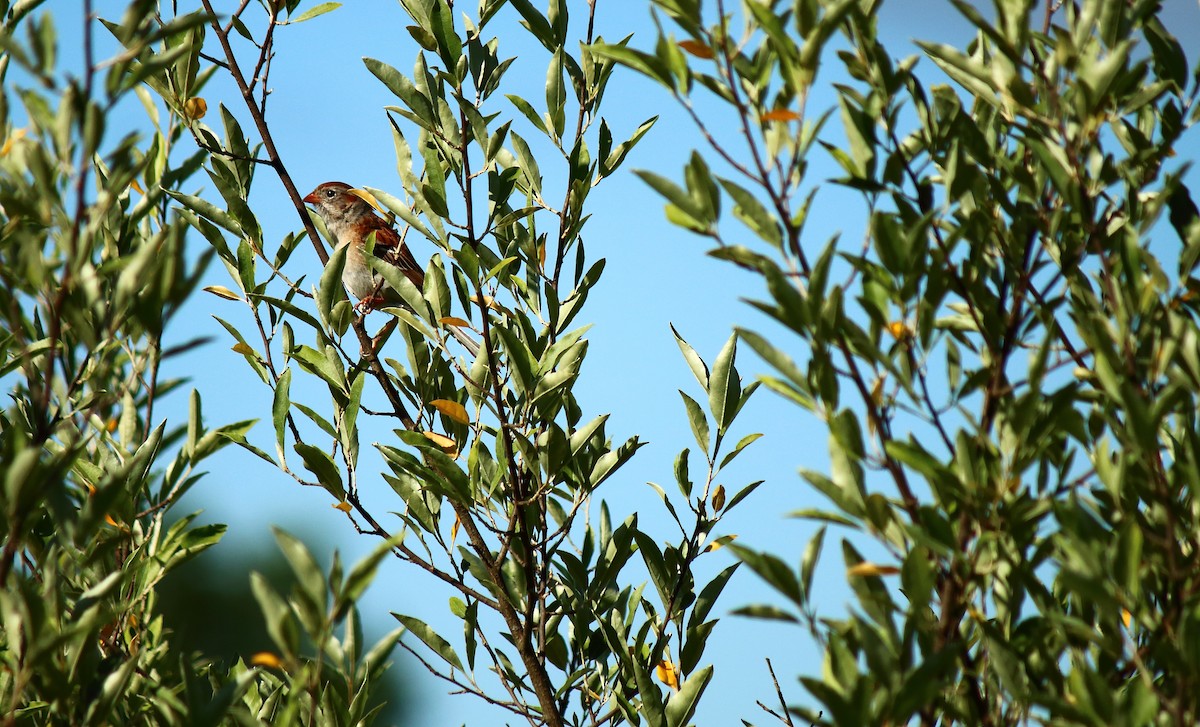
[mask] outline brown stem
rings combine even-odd
[[[323,266],[328,262],[329,257],[302,199],[279,154],[263,113],[255,102],[253,91],[248,84],[229,41],[227,30],[221,27],[209,0],[201,1],[210,18],[210,23],[223,50],[230,75],[237,85],[262,141],[270,162],[293,204]],[[404,403],[378,358],[362,320],[353,321],[352,326],[359,340],[363,356],[368,360],[372,373],[384,392],[389,402],[405,427],[411,430],[416,430],[416,422],[408,413]]]
[[[523,616],[506,596],[502,570],[503,558],[494,558],[467,505],[456,502],[451,503],[472,547],[483,563],[498,591],[496,602],[525,668],[541,708],[541,716],[547,726],[560,727],[564,724],[556,699],[556,691],[546,668],[544,655],[535,644],[532,637],[538,593],[534,578],[533,537],[524,521],[524,513],[533,503],[529,502],[524,479],[516,464],[516,448],[513,444],[508,410],[505,405],[497,357],[490,331],[490,320],[485,293],[476,279],[475,286],[477,303],[481,314],[481,344],[485,349],[493,386],[491,393],[499,424],[499,436],[506,453],[509,478],[512,484],[512,502],[507,541],[518,540],[522,546],[518,562],[526,576],[526,601]],[[463,189],[466,212],[466,239],[473,248],[481,244],[474,225],[473,202],[473,179],[467,146],[467,122],[464,111],[459,113],[462,127],[460,152],[463,166]]]

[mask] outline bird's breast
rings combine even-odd
[[[346,287],[353,296],[360,299],[368,297],[375,292],[377,277],[360,255],[356,256],[348,256],[342,277]],[[351,257],[357,257],[357,260],[352,260]]]

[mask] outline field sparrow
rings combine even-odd
[[[358,190],[343,182],[325,182],[303,198],[320,216],[338,248],[347,247],[343,281],[350,293],[360,300],[359,306],[363,311],[387,303],[400,302],[400,297],[370,266],[366,258],[366,247],[370,233],[375,233],[374,255],[400,269],[419,290],[423,289],[424,277],[422,269],[401,238],[388,222],[376,214],[371,204],[357,194]],[[478,351],[478,344],[456,327],[448,326],[451,332],[474,357]]]
[[[369,235],[375,233],[374,255],[398,267],[420,291],[423,287],[424,277],[422,269],[399,236],[386,221],[377,215],[369,203],[355,194],[351,186],[342,182],[327,182],[320,185],[304,198],[322,218],[328,231],[339,248],[348,246],[343,274],[343,281],[350,293],[367,304],[383,303],[383,296],[390,292],[370,267],[365,256],[365,250]]]

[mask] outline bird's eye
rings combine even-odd
[[[333,198],[335,195],[335,191],[331,189],[327,189],[324,195],[328,198]]]

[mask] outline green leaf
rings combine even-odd
[[[380,80],[395,95],[410,109],[422,126],[430,130],[434,129],[439,122],[438,117],[434,112],[432,102],[417,89],[411,80],[389,65],[372,58],[364,57],[363,61],[368,70]]]
[[[724,509],[725,512],[729,512],[763,483],[763,479],[750,483],[737,492],[727,503]]]
[[[761,433],[752,433],[743,437],[735,446],[735,448],[723,457],[717,470],[723,469],[748,446],[763,436]]]
[[[636,71],[657,81],[669,90],[674,90],[675,84],[673,76],[665,62],[656,56],[629,48],[624,45],[618,45],[603,43],[596,43],[587,47],[590,52],[600,57],[609,59]]]
[[[543,45],[549,52],[554,52],[561,47],[555,36],[553,29],[545,16],[535,9],[530,0],[511,0],[511,4],[519,12],[523,19],[522,23]]]
[[[679,687],[679,691],[670,697],[666,705],[666,722],[671,727],[684,727],[695,713],[698,701],[711,680],[714,669],[711,665],[691,674]]]
[[[648,572],[663,604],[670,601],[675,581],[668,569],[662,553],[654,539],[649,535],[639,530],[634,530],[633,535],[638,545],[638,549],[642,556]]]
[[[417,217],[410,206],[385,190],[366,186],[362,188],[369,192],[382,204],[406,224],[417,230],[427,239],[436,244],[440,244],[441,240]]]
[[[1041,167],[1048,175],[1059,194],[1069,203],[1077,203],[1080,198],[1080,185],[1074,173],[1066,152],[1058,142],[1048,142],[1035,138],[1027,138],[1026,143],[1033,152],[1039,162]]]
[[[288,562],[299,586],[312,603],[324,611],[328,593],[324,576],[319,564],[302,541],[278,527],[272,528],[278,546]]]
[[[1144,538],[1141,526],[1136,521],[1128,520],[1120,527],[1116,543],[1116,559],[1114,573],[1130,604],[1136,603],[1140,600],[1142,579],[1140,573],[1143,566],[1143,548]]]
[[[299,636],[296,623],[289,607],[286,602],[275,590],[263,575],[256,572],[251,574],[251,590],[262,612],[269,636],[284,656],[294,656],[299,653]]]
[[[243,231],[240,225],[228,214],[211,203],[201,198],[191,195],[184,194],[170,189],[164,189],[166,193],[203,218],[221,227],[239,237],[243,236]]]
[[[996,106],[998,95],[991,71],[983,62],[967,56],[956,48],[946,44],[922,42],[918,41],[917,45],[946,73],[979,100]]]
[[[544,119],[537,112],[530,103],[523,98],[509,93],[506,97],[535,127],[544,134],[548,133]]]
[[[779,558],[769,553],[753,551],[745,547],[734,544],[729,544],[728,548],[739,560],[745,563],[757,574],[782,595],[797,605],[803,607],[804,603],[803,593],[795,573]]]
[[[681,390],[679,392],[684,401],[691,427],[696,440],[702,452],[707,452],[710,446],[708,421],[702,409],[698,403]]]
[[[430,18],[433,34],[437,41],[439,55],[448,69],[455,69],[462,54],[462,46],[461,41],[454,27],[454,19],[451,7],[452,3],[437,2],[434,7]]]
[[[285,461],[285,438],[287,419],[290,409],[290,387],[292,372],[290,368],[286,368],[280,376],[276,384],[272,406],[272,417],[276,435],[277,455],[281,464]]]
[[[349,245],[337,246],[328,260],[320,278],[317,294],[317,305],[323,321],[330,327],[332,318],[331,313],[334,305],[338,302],[346,299],[342,277]]]
[[[776,248],[781,249],[783,239],[781,227],[777,218],[762,205],[749,191],[730,180],[718,177],[718,181],[734,201],[733,214],[758,236]]]
[[[545,94],[547,103],[548,114],[553,124],[554,138],[561,138],[565,124],[565,112],[566,94],[563,76],[563,50],[559,47],[555,51],[548,68]]]
[[[811,588],[816,566],[819,561],[823,546],[823,542],[826,531],[826,526],[822,525],[809,541],[802,556],[800,572],[800,583],[803,594],[811,594]]]
[[[393,550],[397,543],[395,538],[379,544],[372,553],[357,563],[348,574],[338,594],[338,599],[341,603],[338,612],[342,613],[360,599],[374,578],[378,567],[386,557],[392,554]]]
[[[1180,275],[1185,277],[1191,274],[1200,259],[1200,210],[1192,199],[1188,188],[1180,182],[1172,191],[1167,201],[1169,212],[1168,218],[1183,244],[1178,267]]]
[[[715,359],[709,382],[708,392],[710,409],[718,425],[718,434],[723,434],[732,421],[741,397],[740,381],[735,366],[737,333],[733,333]]]
[[[581,449],[603,426],[609,417],[608,413],[595,418],[582,427],[578,428],[572,433],[569,439],[569,448],[572,456],[577,455]]]
[[[684,213],[700,225],[702,231],[707,229],[706,223],[712,220],[694,197],[686,190],[667,178],[655,173],[643,170],[635,170],[634,174],[668,201],[678,210]],[[670,207],[667,213],[670,217]]]
[[[659,116],[653,116],[640,125],[627,141],[623,142],[610,150],[611,144],[611,135],[602,118],[601,125],[601,138],[599,176],[604,177],[611,175],[622,164],[630,150],[636,145],[658,120]],[[606,134],[609,142],[605,143]]]
[[[739,567],[741,563],[734,563],[721,571],[703,588],[693,605],[691,615],[689,619],[689,627],[697,626],[705,621],[729,580]]]
[[[538,382],[534,374],[536,367],[536,362],[532,353],[522,340],[507,326],[498,326],[492,329],[497,331],[508,358],[513,376],[513,381],[519,392],[526,396],[531,396]]]
[[[398,620],[414,635],[435,653],[452,666],[460,670],[464,669],[461,662],[451,645],[435,631],[424,622],[416,618],[392,612],[393,616]]]
[[[687,364],[705,392],[709,392],[709,372],[707,367],[696,351],[685,341],[671,323],[671,330],[684,357]]]
[[[294,446],[297,453],[302,457],[305,467],[317,477],[320,484],[340,502],[345,500],[345,491],[340,472],[329,454],[318,448],[303,442],[297,442]]]
[[[518,165],[524,176],[531,191],[540,192],[542,185],[542,179],[536,159],[525,140],[515,132],[510,132],[513,144],[513,148],[517,158]]]
[[[307,10],[297,17],[288,21],[291,24],[300,23],[327,13],[337,9],[343,5],[339,2],[323,2]]]
[[[293,358],[305,369],[315,374],[327,383],[333,391],[345,393],[348,388],[345,379],[345,372],[339,364],[330,357],[310,347],[302,345],[294,348],[292,354]]]
[[[370,267],[377,273],[382,276],[388,285],[399,294],[407,307],[427,323],[432,324],[435,318],[424,298],[423,294],[402,271],[399,267],[372,255],[368,260]]]
[[[686,448],[679,452],[676,458],[674,467],[675,477],[682,493],[686,498],[690,498],[693,486],[689,473],[690,450]],[[664,500],[673,513],[673,509],[667,501],[664,494]]]
[[[766,604],[755,604],[737,608],[730,612],[734,614],[751,618],[782,621],[790,623],[800,623],[799,619],[789,612],[777,606]]]

